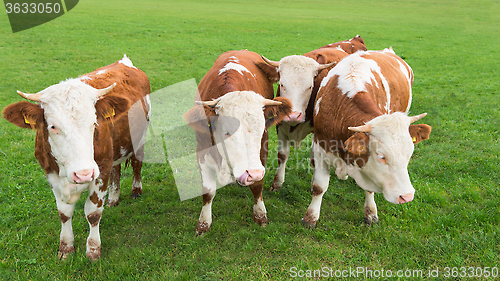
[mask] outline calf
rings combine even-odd
[[[23,101],[7,106],[2,113],[3,117],[12,123],[22,128],[36,129],[35,156],[46,174],[48,181],[55,196],[62,227],[60,235],[59,258],[66,258],[68,254],[74,251],[74,238],[72,228],[72,220],[75,204],[84,190],[89,190],[89,195],[85,204],[85,214],[90,227],[90,233],[87,240],[86,255],[91,260],[99,259],[101,255],[101,243],[99,231],[99,225],[109,184],[110,191],[109,204],[116,205],[119,197],[120,163],[130,159],[134,174],[132,194],[136,196],[142,193],[141,173],[142,163],[136,157],[129,128],[134,125],[145,131],[148,124],[129,124],[129,110],[131,104],[144,98],[142,110],[130,113],[147,115],[149,106],[145,97],[151,92],[148,78],[142,71],[136,68],[125,55],[122,60],[75,79],[70,79],[51,86],[35,94],[18,93],[26,99],[37,102],[37,104]],[[137,120],[146,120],[143,116]]]
[[[414,197],[414,190],[408,174],[407,167],[416,143],[429,138],[431,127],[425,124],[415,125],[410,124],[424,117],[426,113],[411,117],[406,116],[411,106],[413,74],[412,69],[389,48],[382,51],[358,52],[345,58],[336,65],[321,82],[314,109],[314,136],[313,149],[315,166],[312,183],[312,201],[303,219],[303,223],[308,226],[315,226],[320,214],[320,209],[323,195],[329,187],[330,169],[333,165],[338,178],[345,180],[350,175],[365,192],[364,214],[366,223],[370,224],[378,222],[377,210],[374,198],[374,192],[383,193],[387,201],[396,204],[410,202]]]
[[[279,86],[277,95],[290,99],[293,105],[292,113],[284,119],[281,123],[277,125],[278,143],[278,167],[271,187],[271,191],[280,189],[284,181],[286,165],[290,152],[290,145],[299,148],[303,139],[313,131],[313,112],[314,102],[322,80],[333,66],[335,64],[345,57],[360,50],[367,50],[363,40],[359,35],[351,39],[330,44],[300,56],[295,55],[282,58],[279,62],[270,61],[264,58],[271,66],[275,67],[279,77]]]
[[[267,155],[268,128],[280,121],[291,112],[291,103],[285,98],[274,98],[272,82],[267,75],[259,66],[267,67],[265,63],[258,54],[246,50],[226,52],[219,56],[212,67],[201,81],[198,88],[200,96],[200,106],[195,106],[183,116],[195,130],[197,141],[197,156],[202,180],[203,198],[203,205],[196,229],[197,236],[209,230],[212,222],[211,209],[212,203],[216,190],[217,181],[222,185],[236,182],[243,186],[249,186],[254,196],[253,218],[255,222],[264,225],[268,222],[265,206],[262,198],[263,180]]]

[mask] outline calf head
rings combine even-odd
[[[20,95],[29,100],[38,102],[38,104],[23,101],[7,106],[2,113],[3,117],[18,127],[42,130],[44,134],[48,134],[47,138],[50,145],[51,153],[54,157],[59,167],[59,176],[67,178],[69,182],[79,184],[89,182],[99,177],[100,171],[94,159],[94,134],[95,128],[118,117],[127,111],[129,106],[129,100],[116,96],[104,96],[114,88],[115,84],[103,89],[96,89],[76,79],[71,79],[49,87],[36,94],[27,94],[17,91]]]
[[[209,121],[208,128],[203,124],[194,121],[200,117],[193,117],[199,114],[199,108],[194,107],[183,116],[197,132],[210,130],[210,135],[213,139],[221,156],[226,162],[231,169],[231,173],[237,180],[239,184],[246,186],[263,179],[265,168],[262,164],[260,156],[262,137],[265,129],[279,122],[289,114],[291,110],[291,102],[285,98],[278,97],[273,100],[266,99],[252,91],[238,91],[228,93],[218,99],[211,101],[199,102],[203,105],[205,114]]]
[[[360,156],[367,156],[368,160],[363,167],[359,169],[359,174],[353,176],[359,186],[366,190],[379,193],[383,193],[387,201],[397,204],[409,202],[413,199],[415,191],[410,181],[407,169],[408,164],[414,150],[414,145],[422,140],[428,139],[431,131],[431,127],[425,124],[411,125],[410,124],[426,116],[426,113],[413,117],[409,117],[405,114],[400,112],[394,112],[396,113],[378,116],[365,124],[365,125],[357,127],[349,127],[349,130],[357,132],[345,142],[345,148],[352,154]]]
[[[279,62],[271,61],[262,56],[262,58],[271,66],[277,69],[279,77],[279,90],[280,96],[287,98],[292,102],[293,106],[292,111],[283,121],[292,123],[294,125],[305,121],[305,117],[306,109],[309,103],[314,85],[314,80],[320,71],[333,66],[336,62],[325,64],[320,64],[313,59],[305,56],[293,55],[282,58]]]

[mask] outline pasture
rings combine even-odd
[[[72,78],[117,61],[125,54],[149,76],[152,92],[192,78],[199,82],[217,57],[226,50],[249,49],[276,61],[287,55],[302,54],[327,44],[361,35],[368,49],[376,50],[391,46],[414,70],[412,114],[429,113],[421,122],[433,126],[430,139],[417,145],[408,169],[416,193],[413,202],[402,205],[387,203],[381,194],[375,195],[381,223],[371,228],[363,223],[364,192],[351,179],[340,181],[333,175],[323,201],[320,219],[315,229],[305,229],[300,222],[311,200],[310,187],[312,172],[308,166],[310,136],[300,149],[292,150],[283,188],[275,193],[268,192],[277,166],[275,128],[270,131],[270,156],[266,170],[264,198],[270,223],[263,228],[254,223],[252,217],[253,197],[249,189],[233,185],[219,189],[213,203],[213,225],[203,237],[195,237],[195,228],[202,205],[201,197],[180,202],[170,167],[165,164],[145,164],[143,170],[143,197],[130,199],[131,167],[123,172],[121,203],[115,208],[105,208],[100,226],[103,254],[99,262],[89,262],[85,256],[85,241],[89,229],[83,210],[86,192],[77,203],[73,223],[76,251],[64,262],[57,260],[60,224],[54,198],[44,174],[34,156],[34,132],[18,128],[1,118],[0,126],[0,280],[283,280],[315,270],[331,272],[357,270],[393,271],[390,280],[398,280],[397,271],[429,277],[429,270],[439,269],[441,279],[455,267],[461,275],[460,267],[467,268],[466,275],[484,273],[487,268],[500,267],[500,84],[498,59],[500,55],[500,4],[496,1],[358,1],[350,4],[338,1],[200,1],[89,1],[82,1],[66,15],[40,26],[13,34],[5,12],[0,15],[0,108],[23,99],[15,91],[36,92],[68,78]],[[355,279],[368,279],[362,273]]]

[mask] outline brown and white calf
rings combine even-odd
[[[330,168],[334,166],[337,177],[344,180],[351,176],[361,188],[365,190],[365,200],[364,209],[365,221],[369,224],[378,222],[377,210],[373,193],[383,193],[387,201],[397,204],[413,201],[415,191],[410,181],[407,167],[414,150],[414,144],[429,138],[431,127],[425,124],[410,125],[427,114],[411,117],[407,115],[411,105],[413,74],[412,69],[389,48],[382,51],[357,52],[341,60],[322,81],[316,100],[314,110],[314,136],[313,149],[315,166],[312,183],[312,201],[303,219],[303,223],[308,226],[314,226],[319,218],[322,198],[328,188],[330,176]]]
[[[144,98],[143,110],[131,114],[148,114],[148,96],[150,89],[148,77],[125,56],[122,60],[75,79],[70,79],[51,86],[35,94],[18,93],[26,99],[37,102],[36,104],[24,101],[9,105],[2,112],[4,118],[22,128],[36,129],[35,156],[46,174],[49,183],[55,196],[62,227],[60,235],[59,258],[64,258],[74,250],[74,237],[72,227],[72,220],[75,204],[83,191],[88,190],[89,194],[85,206],[85,214],[90,227],[90,232],[86,245],[86,256],[92,260],[99,259],[101,255],[101,241],[99,231],[99,225],[109,184],[110,191],[109,204],[114,206],[119,200],[120,163],[130,159],[134,174],[132,194],[137,195],[142,193],[141,174],[142,163],[136,157],[129,128],[134,126],[146,130],[146,124],[129,124],[129,110],[131,104]],[[139,120],[145,120],[143,115]]]
[[[307,53],[302,56],[295,55],[282,58],[279,62],[270,61],[266,59],[269,64],[276,68],[279,78],[279,85],[277,96],[289,98],[293,105],[292,113],[288,116],[279,124],[277,124],[278,144],[278,167],[271,187],[271,191],[276,190],[281,188],[285,178],[286,164],[290,154],[290,147],[299,148],[304,138],[313,132],[313,114],[314,102],[322,80],[333,66],[335,64],[345,57],[360,50],[367,51],[363,39],[358,35],[351,39],[330,44],[313,51]]]
[[[219,56],[212,67],[201,81],[198,88],[202,105],[196,106],[186,113],[184,117],[195,130],[197,139],[197,157],[201,173],[203,194],[203,205],[196,230],[197,236],[209,230],[212,222],[212,201],[215,195],[217,182],[223,186],[230,183],[235,182],[243,186],[249,186],[254,196],[253,218],[255,222],[264,225],[268,222],[266,209],[262,198],[263,180],[267,155],[268,128],[280,121],[291,112],[291,104],[286,98],[274,98],[272,82],[267,75],[259,66],[268,67],[258,53],[242,50],[226,52]]]

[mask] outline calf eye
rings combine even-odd
[[[49,125],[48,127],[51,132],[52,130],[52,132],[57,134],[58,132],[57,127],[56,129],[55,125]]]
[[[385,165],[386,163],[386,159],[384,155],[382,154],[377,154],[378,157],[380,161],[382,161]]]

